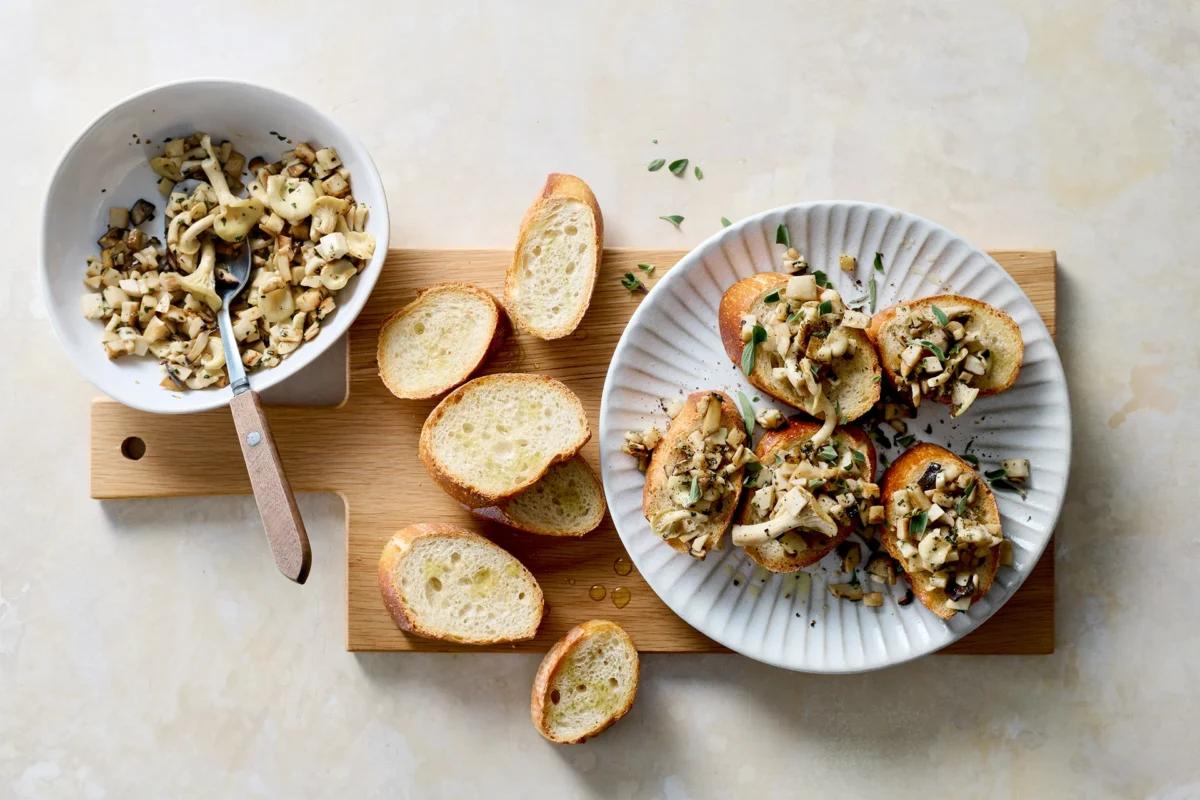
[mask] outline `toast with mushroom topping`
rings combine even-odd
[[[886,471],[881,486],[887,521],[883,534],[883,546],[904,570],[917,597],[931,611],[946,620],[967,609],[990,589],[1002,560],[1004,541],[996,499],[987,484],[969,464],[945,448],[929,443],[917,443],[900,455]]]
[[[628,713],[635,699],[639,680],[639,657],[633,641],[620,626],[608,620],[590,620],[574,627],[549,650],[540,665],[531,691],[531,718],[539,733],[552,742],[563,744],[578,744],[602,732]]]
[[[877,347],[882,365],[890,383],[918,406],[925,396],[951,406],[951,417],[959,417],[981,396],[996,394],[1010,388],[1017,379],[1023,359],[1023,341],[1019,327],[1007,313],[979,300],[959,295],[940,295],[903,302],[880,312],[872,319],[868,334]]]
[[[790,275],[779,273],[759,273],[736,283],[723,294],[718,313],[719,330],[727,354],[745,373],[750,383],[778,400],[798,408],[825,423],[815,436],[817,445],[826,441],[837,424],[853,421],[868,412],[881,395],[879,358],[865,332],[870,316],[847,308],[836,290],[819,286],[815,275]]]
[[[421,291],[413,301],[397,311],[382,324],[378,337],[377,360],[381,380],[393,394],[402,399],[426,399],[442,394],[467,380],[502,339],[503,327],[498,304],[488,292],[467,283],[441,283]]]
[[[702,560],[710,550],[720,548],[725,534],[731,525],[741,491],[746,464],[755,461],[740,413],[730,398],[722,392],[707,390],[690,394],[651,454],[646,472],[643,500],[643,511],[653,531],[675,549]]]
[[[764,434],[755,451],[762,468],[747,493],[731,532],[734,545],[742,546],[754,561],[771,572],[790,573],[820,561],[853,532],[863,532],[867,527],[882,524],[884,516],[879,487],[875,484],[876,452],[867,434],[858,427],[837,428],[826,443],[817,447],[811,441],[822,425],[811,421],[792,421],[784,428]]]
[[[513,261],[505,276],[504,303],[517,328],[542,339],[551,340],[567,336],[575,330],[589,307],[603,252],[603,220],[596,198],[586,183],[573,175],[552,173],[548,177],[541,194],[528,210],[522,222]]]
[[[534,576],[512,555],[479,534],[448,524],[414,524],[396,532],[382,550],[378,568],[378,577],[383,601],[398,627],[407,632],[424,637],[466,644],[492,644],[533,639],[544,613],[544,595]]]
[[[589,425],[579,398],[564,384],[547,376],[510,373],[501,373],[479,377],[455,389],[436,406],[422,427],[418,454],[436,483],[451,496],[470,508],[483,508],[511,499],[536,483],[553,465],[573,457],[590,438]]]
[[[478,515],[526,532],[549,536],[578,537],[593,531],[602,522],[607,508],[602,485],[595,473],[583,457],[577,456],[555,465],[534,485],[515,497],[496,506],[473,511]]]

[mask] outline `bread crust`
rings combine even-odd
[[[945,607],[948,598],[943,588],[932,587],[924,577],[931,573],[909,573],[899,550],[895,529],[897,522],[893,515],[891,499],[894,493],[917,481],[930,463],[954,464],[964,471],[976,475],[976,495],[972,502],[983,502],[983,522],[999,524],[1001,520],[995,497],[987,483],[970,464],[951,451],[935,444],[920,442],[909,447],[887,469],[880,484],[881,500],[885,507],[886,521],[881,537],[884,548],[900,565],[905,572],[915,595],[930,611],[943,619],[949,619],[959,612]],[[985,595],[990,588],[998,571],[1000,559],[999,547],[990,548],[987,564],[978,588],[971,598],[973,603]]]
[[[578,453],[590,438],[592,432],[580,400],[565,384],[549,376],[523,373],[497,373],[476,378],[458,387],[444,398],[434,409],[423,424],[419,442],[419,457],[434,480],[444,491],[456,500],[471,509],[492,506],[516,496],[539,480],[554,464],[570,459]],[[513,380],[529,383],[531,390],[538,385],[546,385],[570,398],[577,412],[582,434],[571,447],[552,458],[539,473],[502,494],[489,493],[470,485],[453,474],[433,453],[431,440],[433,430],[448,410],[459,403],[468,392],[476,390],[487,383],[499,380]]]
[[[803,541],[805,549],[796,548],[796,555],[792,556],[783,553],[773,556],[762,545],[752,545],[744,548],[748,556],[763,568],[776,573],[791,573],[818,562],[831,552],[857,528],[848,523],[840,526],[835,537],[825,537],[818,533],[799,530],[782,535],[789,536],[793,548],[797,537]],[[776,453],[791,449],[810,439],[823,426],[819,423],[794,419],[782,428],[765,433],[756,448],[756,454],[762,464],[769,464]],[[845,436],[853,440],[857,448],[867,452],[868,480],[874,483],[877,470],[877,454],[871,439],[859,426],[843,426],[835,429],[833,436]],[[738,525],[749,521],[751,503],[757,489],[751,489],[744,498],[737,516]]]
[[[647,468],[643,494],[643,514],[649,520],[657,504],[667,496],[666,487],[670,472],[677,460],[675,456],[675,443],[685,439],[702,420],[697,410],[697,400],[707,395],[718,395],[721,399],[721,424],[729,429],[745,427],[740,412],[726,393],[715,390],[701,390],[688,395],[681,410],[671,422],[660,443],[654,450]],[[734,497],[725,515],[717,543],[712,549],[722,549],[725,536],[732,524],[741,493],[744,475],[742,470],[733,479]],[[692,554],[689,545],[676,539],[666,539],[666,543],[681,553]]]
[[[628,633],[614,622],[599,619],[584,622],[574,627],[548,651],[540,664],[533,683],[530,706],[532,722],[540,734],[548,740],[560,744],[578,744],[601,733],[628,713],[635,700],[640,681],[640,662],[636,647]],[[577,646],[590,636],[609,631],[617,633],[634,653],[635,665],[634,680],[627,699],[615,713],[592,730],[576,738],[569,739],[558,738],[550,731],[547,718],[553,681],[568,658]]]
[[[517,496],[499,505],[470,510],[477,516],[528,533],[547,536],[579,538],[595,530],[602,522],[607,511],[607,507],[602,484],[590,464],[579,454],[572,458],[579,462],[585,469],[587,475],[593,483],[599,502],[598,512],[577,530],[565,532],[557,529],[539,527],[509,515],[506,511],[506,505],[517,499]]]
[[[750,312],[763,296],[772,291],[784,289],[792,276],[784,273],[765,272],[755,274],[737,282],[723,294],[718,311],[718,326],[723,346],[729,358],[740,368],[744,343],[741,338],[742,316]],[[855,342],[859,353],[863,353],[870,375],[870,381],[862,383],[862,395],[855,404],[843,403],[841,409],[843,422],[852,422],[867,413],[879,401],[881,389],[879,360],[872,343],[864,331],[849,329],[848,334]],[[757,359],[754,368],[747,379],[752,385],[774,398],[812,416],[807,409],[807,403],[788,387],[779,385],[769,377],[765,359]]]
[[[397,310],[384,320],[380,327],[377,339],[377,365],[379,377],[392,394],[401,399],[428,399],[445,393],[466,381],[493,355],[504,339],[507,328],[505,315],[500,304],[492,294],[475,285],[461,282],[441,282],[419,290],[414,300]],[[384,368],[385,359],[384,344],[385,334],[390,327],[418,308],[435,294],[454,291],[469,294],[486,301],[491,309],[485,321],[491,329],[489,344],[478,360],[452,382],[427,392],[409,392],[390,381]]]
[[[385,606],[396,625],[405,632],[423,637],[464,644],[475,644],[484,645],[528,640],[535,636],[545,609],[543,592],[535,577],[519,560],[485,537],[451,524],[439,523],[417,523],[396,531],[383,548],[378,564],[378,580],[383,601]],[[427,536],[433,536],[468,539],[499,550],[519,565],[536,589],[538,609],[538,624],[524,636],[513,638],[497,638],[469,639],[437,632],[424,627],[415,617],[400,586],[393,580],[393,574],[406,556],[410,553],[417,540]]]
[[[900,388],[899,365],[900,352],[886,342],[885,335],[901,309],[906,308],[922,311],[935,304],[940,306],[967,305],[998,328],[1002,343],[1007,346],[1012,367],[1005,375],[999,376],[994,385],[980,386],[980,396],[989,396],[1005,391],[1016,382],[1023,362],[1024,345],[1020,329],[1014,320],[1003,310],[977,299],[960,295],[944,294],[905,301],[878,312],[873,317],[867,333],[880,356],[879,361],[892,387]],[[939,402],[950,405],[952,397],[935,398]]]
[[[564,173],[550,173],[538,197],[527,210],[522,220],[513,259],[505,275],[504,294],[504,304],[516,328],[544,340],[558,339],[571,334],[579,325],[589,307],[603,256],[603,217],[594,193],[584,181],[576,176]],[[595,229],[594,242],[597,261],[593,266],[590,285],[586,298],[570,321],[556,328],[542,328],[534,321],[521,316],[512,298],[517,283],[521,254],[531,232],[531,228],[543,206],[552,200],[569,199],[581,202],[588,207],[593,216]]]

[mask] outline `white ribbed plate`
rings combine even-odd
[[[857,672],[899,663],[940,649],[979,626],[1014,593],[1042,555],[1062,506],[1070,458],[1070,418],[1065,378],[1053,341],[1030,299],[992,258],[938,225],[914,215],[872,204],[840,202],[796,205],[764,212],[723,229],[684,257],[643,299],[617,346],[604,386],[599,420],[602,475],[609,508],[619,535],[642,576],[672,610],[708,637],[743,655],[788,669],[811,672]],[[878,277],[878,309],[902,300],[940,293],[964,293],[1006,310],[1021,327],[1026,359],[1015,387],[1000,395],[980,399],[962,420],[949,420],[945,405],[927,403],[908,432],[961,453],[970,441],[985,467],[1005,458],[1029,457],[1032,475],[1028,499],[997,490],[1004,531],[1014,546],[1014,567],[1001,569],[990,592],[966,613],[944,622],[916,602],[902,608],[897,603],[907,588],[902,580],[889,590],[882,609],[834,599],[826,585],[845,581],[835,554],[805,571],[810,577],[772,575],[754,566],[743,551],[728,544],[702,562],[672,550],[652,534],[641,510],[643,479],[631,458],[620,451],[625,431],[667,422],[660,402],[698,389],[713,388],[759,396],[725,354],[717,330],[717,308],[723,292],[733,283],[756,272],[780,270],[783,247],[774,243],[779,223],[787,222],[793,244],[815,269],[822,269],[850,303],[865,295],[875,252],[882,252],[885,274]],[[858,257],[858,269],[850,276],[837,267],[842,252]],[[890,461],[902,449],[882,450]]]

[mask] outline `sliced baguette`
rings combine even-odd
[[[930,585],[931,573],[924,570],[908,574],[906,563],[899,550],[899,542],[895,530],[897,521],[894,517],[891,499],[895,493],[918,481],[930,463],[955,464],[961,471],[976,475],[976,487],[971,503],[982,510],[981,522],[1000,524],[1000,516],[995,498],[990,488],[971,465],[949,450],[934,444],[921,442],[908,448],[887,469],[880,484],[881,500],[886,510],[887,522],[882,533],[882,545],[905,571],[915,595],[928,609],[943,619],[949,619],[959,612],[945,604],[950,600],[944,589]],[[991,587],[1000,564],[1000,547],[990,549],[988,560],[978,588],[972,598],[973,602],[984,596]]]
[[[654,450],[647,468],[643,497],[643,513],[649,521],[659,512],[673,509],[673,504],[666,486],[676,464],[681,458],[676,444],[686,440],[693,430],[699,428],[703,421],[698,410],[698,401],[706,395],[716,395],[721,401],[721,426],[731,430],[743,426],[741,415],[727,394],[711,390],[692,392]],[[707,532],[701,535],[712,543],[707,549],[721,549],[725,535],[732,524],[743,481],[743,471],[738,471],[733,477],[734,496],[723,513],[707,520],[703,527]],[[675,538],[664,540],[679,552],[692,554],[688,544]],[[704,559],[703,553],[697,557]]]
[[[561,338],[573,332],[581,321],[590,303],[602,256],[603,220],[596,198],[586,183],[573,175],[552,173],[548,177],[540,195],[526,213],[521,225],[513,261],[505,276],[504,304],[518,329],[546,340]]]
[[[553,466],[530,488],[497,506],[473,510],[477,515],[529,533],[551,536],[578,537],[587,534],[600,525],[607,509],[601,482],[583,457],[577,456]]]
[[[399,628],[420,636],[467,644],[491,644],[526,640],[534,637],[544,611],[543,593],[534,576],[512,555],[482,536],[449,524],[414,524],[396,532],[384,548],[377,568],[383,602]]]
[[[498,304],[488,292],[466,283],[442,283],[430,287],[419,293],[415,300],[397,311],[382,324],[378,337],[377,360],[380,378],[393,394],[402,399],[425,399],[444,393],[465,381],[478,368],[502,337],[501,319]]]
[[[419,445],[419,457],[440,487],[468,508],[481,508],[511,499],[538,481],[552,465],[573,457],[591,437],[588,422],[578,397],[562,383],[546,376],[503,373],[479,377],[452,391],[431,413],[422,428]]]
[[[633,641],[620,626],[608,620],[591,620],[574,627],[552,647],[539,666],[531,692],[531,718],[541,736],[555,743],[578,744],[602,732],[626,714],[634,703],[639,681],[639,657]]]
[[[852,524],[840,525],[836,536],[828,537],[817,532],[800,529],[790,531],[764,544],[748,546],[744,548],[752,560],[769,571],[777,573],[790,573],[819,562],[858,528]],[[817,422],[794,420],[784,427],[764,434],[756,448],[756,453],[765,470],[774,462],[777,455],[797,450],[822,427]],[[836,428],[831,439],[845,438],[853,442],[854,448],[864,453],[868,467],[868,480],[875,482],[877,460],[875,448],[868,435],[860,428],[853,426]],[[751,522],[751,503],[758,489],[751,489],[745,497],[738,514],[738,525]]]
[[[926,311],[936,304],[944,313],[952,314],[961,309],[970,309],[973,313],[966,330],[978,330],[981,343],[992,351],[992,362],[987,372],[976,379],[973,385],[980,389],[980,396],[993,395],[1010,388],[1017,380],[1023,359],[1023,341],[1020,328],[1006,312],[977,299],[958,295],[939,295],[904,302],[878,312],[872,319],[868,334],[877,347],[884,372],[893,386],[899,386],[900,357],[906,342],[903,322],[899,315],[900,310],[906,308],[916,311]],[[942,398],[940,402],[949,403],[950,398]]]
[[[863,331],[850,329],[849,335],[857,345],[855,353],[851,358],[834,360],[832,368],[839,381],[835,384],[825,383],[826,396],[841,409],[841,422],[850,422],[866,414],[880,398],[880,363],[871,342]],[[729,358],[740,368],[744,346],[741,336],[743,314],[761,314],[769,307],[762,301],[765,296],[786,287],[790,276],[782,273],[757,273],[734,284],[723,294],[718,311],[718,323],[722,342]],[[775,398],[821,419],[811,407],[811,398],[799,395],[791,385],[772,376],[768,359],[756,358],[752,372],[746,377],[752,385]]]

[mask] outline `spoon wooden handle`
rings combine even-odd
[[[311,564],[311,551],[306,531],[276,448],[257,392],[247,390],[233,396],[230,405],[253,491],[271,550],[278,568],[288,579],[304,584]]]

